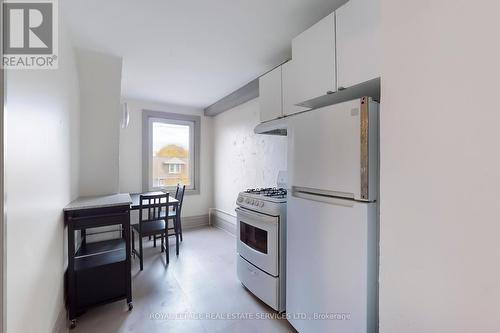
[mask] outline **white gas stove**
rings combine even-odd
[[[237,200],[237,205],[243,208],[252,210],[274,216],[279,216],[282,212],[282,208],[286,203],[287,190],[282,188],[265,188],[261,189],[250,189],[240,193]]]
[[[239,193],[237,201],[237,263],[237,273],[240,280],[245,287],[276,311],[281,312],[285,311],[285,266],[286,260],[285,255],[286,243],[286,212],[287,190],[282,188],[266,188],[262,189],[252,189]]]

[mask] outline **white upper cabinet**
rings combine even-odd
[[[304,107],[294,105],[296,104],[298,99],[297,97],[299,89],[300,80],[298,77],[296,68],[295,64],[293,60],[292,60],[282,65],[282,74],[283,96],[283,113],[285,116],[290,115],[304,111],[309,109]]]
[[[346,88],[375,78],[380,77],[381,69],[380,6],[380,0],[350,0],[336,11],[337,75],[337,84],[339,88],[343,87]]]
[[[282,67],[280,66],[259,78],[259,94],[260,116],[260,121],[263,122],[275,119],[283,116],[282,84]]]
[[[298,36],[292,42],[292,56],[297,76],[297,90],[292,99],[292,103],[296,104],[336,91],[336,69],[335,38],[335,13],[332,13]]]
[[[292,40],[292,60],[270,72],[260,78],[260,96],[261,122],[267,121],[309,110],[309,108],[297,105],[325,95],[336,92],[342,88],[348,88],[381,76],[380,0],[350,0],[341,7],[308,29]]]

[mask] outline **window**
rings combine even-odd
[[[199,150],[200,124],[200,117],[151,111],[143,111],[143,150],[143,187],[145,191],[164,189],[173,190],[177,184],[186,185],[187,193],[199,193]]]
[[[169,173],[172,174],[177,174],[181,173],[182,165],[180,164],[168,164],[169,168]]]

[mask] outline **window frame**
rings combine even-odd
[[[162,118],[150,117],[148,121],[148,133],[149,139],[148,152],[149,164],[148,189],[151,191],[157,191],[166,189],[170,191],[175,190],[175,186],[162,186],[154,187],[152,175],[153,171],[153,158],[152,154],[153,140],[153,123],[160,123],[176,125],[189,127],[189,151],[194,153],[194,134],[195,130],[193,121],[181,120],[173,119],[169,118],[167,119],[163,117]],[[194,170],[195,166],[192,160],[192,154],[190,153],[189,159],[188,163],[189,163],[188,175],[190,180],[194,179]],[[192,184],[186,186],[186,190],[191,190],[195,188],[192,180],[191,182]],[[178,165],[179,164],[172,164],[176,170]],[[171,174],[180,174],[180,170],[174,173],[168,173]],[[170,164],[169,166],[169,170],[170,172]]]
[[[142,147],[143,153],[142,163],[143,169],[143,180],[142,184],[144,192],[163,190],[171,192],[175,190],[175,186],[159,187],[154,188],[152,185],[152,153],[152,122],[161,122],[184,125],[188,124],[192,125],[190,133],[190,149],[193,153],[190,152],[190,161],[193,165],[191,173],[190,171],[191,184],[186,190],[185,195],[200,194],[200,147],[201,125],[201,117],[197,116],[150,110],[143,110],[142,138],[143,143]]]

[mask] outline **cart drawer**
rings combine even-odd
[[[82,309],[91,306],[126,297],[126,262],[118,262],[115,263],[75,272],[75,276],[77,308]]]

